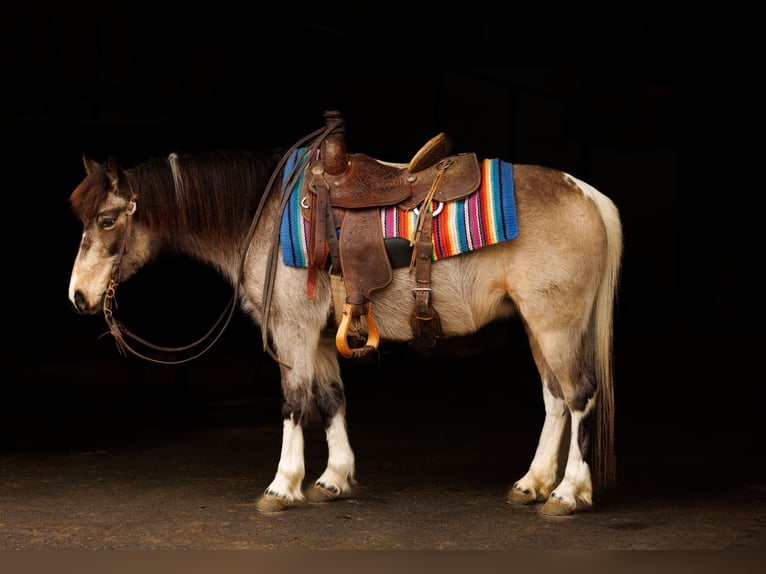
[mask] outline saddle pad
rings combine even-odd
[[[518,234],[512,164],[496,159],[484,159],[481,163],[481,185],[477,191],[463,199],[442,204],[435,202],[433,208],[433,247],[432,261],[468,252],[489,245],[514,239]],[[290,267],[307,267],[307,246],[309,235],[309,222],[301,216],[300,197],[304,168],[298,165],[301,174],[292,191],[282,216],[280,235],[284,263]],[[411,239],[416,226],[417,214],[415,210],[403,210],[396,207],[389,207],[379,210],[384,238],[398,238]],[[292,154],[285,167],[285,174],[289,174],[298,161],[306,161],[302,150],[298,150]]]

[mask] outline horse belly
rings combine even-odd
[[[440,320],[443,338],[472,334],[493,321],[514,316],[515,307],[506,290],[505,266],[500,262],[508,257],[509,245],[499,244],[476,251],[432,262],[431,273],[432,305]],[[409,341],[413,339],[411,321],[415,306],[413,290],[414,278],[407,269],[395,269],[391,284],[384,289],[371,295],[373,314],[383,339],[394,341]]]

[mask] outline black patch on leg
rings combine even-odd
[[[562,390],[561,386],[557,378],[552,372],[548,372],[545,377],[546,385],[548,390],[552,396],[558,399],[564,399],[564,394]]]
[[[288,419],[292,416],[296,425],[305,426],[309,418],[310,412],[309,394],[304,387],[287,391],[283,389],[282,413],[283,419]]]
[[[345,394],[342,384],[338,381],[333,381],[328,385],[321,385],[314,381],[314,394],[318,411],[325,427],[329,425],[333,418],[339,411],[345,407]]]
[[[597,386],[596,379],[591,369],[587,367],[593,362],[587,360],[588,353],[582,350],[579,376],[575,379],[576,386],[570,409],[577,411],[584,412],[592,398],[597,394]],[[582,419],[578,430],[577,443],[582,459],[592,466],[592,438],[594,430],[594,408],[592,408]]]
[[[592,466],[591,456],[593,425],[593,408],[582,419],[578,431],[577,442],[581,455],[582,459]]]
[[[575,379],[575,387],[570,406],[571,410],[584,411],[589,401],[595,394],[597,390],[596,380],[591,371],[583,365],[580,365],[578,375]]]

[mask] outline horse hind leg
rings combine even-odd
[[[334,339],[322,338],[317,355],[313,391],[315,402],[325,430],[328,452],[327,468],[306,493],[306,499],[310,502],[325,502],[333,500],[346,493],[350,492],[354,484],[355,458],[348,437],[346,423],[346,400],[338,362]]]
[[[545,409],[545,419],[536,451],[528,471],[509,491],[507,501],[513,504],[529,504],[546,501],[541,512],[550,515],[568,515],[579,509],[591,507],[593,490],[590,469],[586,461],[590,450],[590,415],[595,397],[596,387],[592,378],[583,374],[568,376],[580,362],[576,360],[576,351],[562,351],[567,345],[550,345],[551,349],[556,348],[556,369],[551,368],[536,339],[530,337],[532,352],[542,378]],[[562,479],[559,483],[559,460],[564,444],[568,426],[569,430],[568,450]],[[574,386],[571,381],[578,381]]]
[[[563,479],[550,495],[542,510],[544,514],[555,516],[572,514],[575,510],[591,508],[593,490],[590,467],[586,460],[590,452],[591,433],[590,424],[595,396],[593,396],[582,409],[570,409],[571,429],[567,460]]]
[[[545,418],[535,453],[527,473],[513,485],[507,496],[507,501],[512,504],[530,504],[546,501],[555,487],[558,477],[558,468],[561,445],[569,422],[568,412],[565,401],[551,392],[549,384],[543,381],[543,396],[545,408]]]

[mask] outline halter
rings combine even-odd
[[[111,333],[115,338],[118,348],[123,356],[125,355],[125,349],[133,351],[125,342],[121,332],[121,326],[113,316],[113,307],[116,307],[116,289],[119,283],[120,267],[124,255],[129,251],[132,232],[132,222],[137,206],[137,196],[131,187],[131,195],[124,213],[126,217],[126,228],[122,243],[117,257],[112,267],[109,283],[105,291],[103,299],[102,307],[105,319]]]
[[[342,124],[344,120],[330,118],[325,126],[303,137],[283,155],[271,175],[255,213],[246,237],[233,294],[229,302],[208,332],[192,343],[177,347],[166,347],[153,344],[133,333],[114,317],[113,308],[117,307],[116,292],[120,276],[120,265],[125,254],[129,251],[132,231],[132,220],[137,208],[138,197],[129,184],[131,192],[125,212],[126,218],[126,231],[117,257],[112,267],[109,283],[103,297],[102,310],[110,333],[114,338],[119,352],[123,357],[128,352],[142,359],[159,364],[174,365],[190,362],[207,352],[218,341],[229,324],[236,308],[246,260],[254,234],[267,200],[273,189],[277,178],[292,154],[300,147],[306,147],[303,158],[312,157],[323,140]],[[282,362],[271,348],[268,341],[268,326],[278,257],[279,225],[276,225],[269,255],[263,297],[262,338],[264,350],[279,363],[289,368],[290,366]],[[140,352],[126,341],[126,337],[154,350],[174,355],[200,347],[209,339],[209,343],[193,355],[182,359],[159,359]],[[292,191],[299,180],[301,161],[297,161],[285,178],[282,188],[282,198],[279,210],[281,214],[285,209]]]

